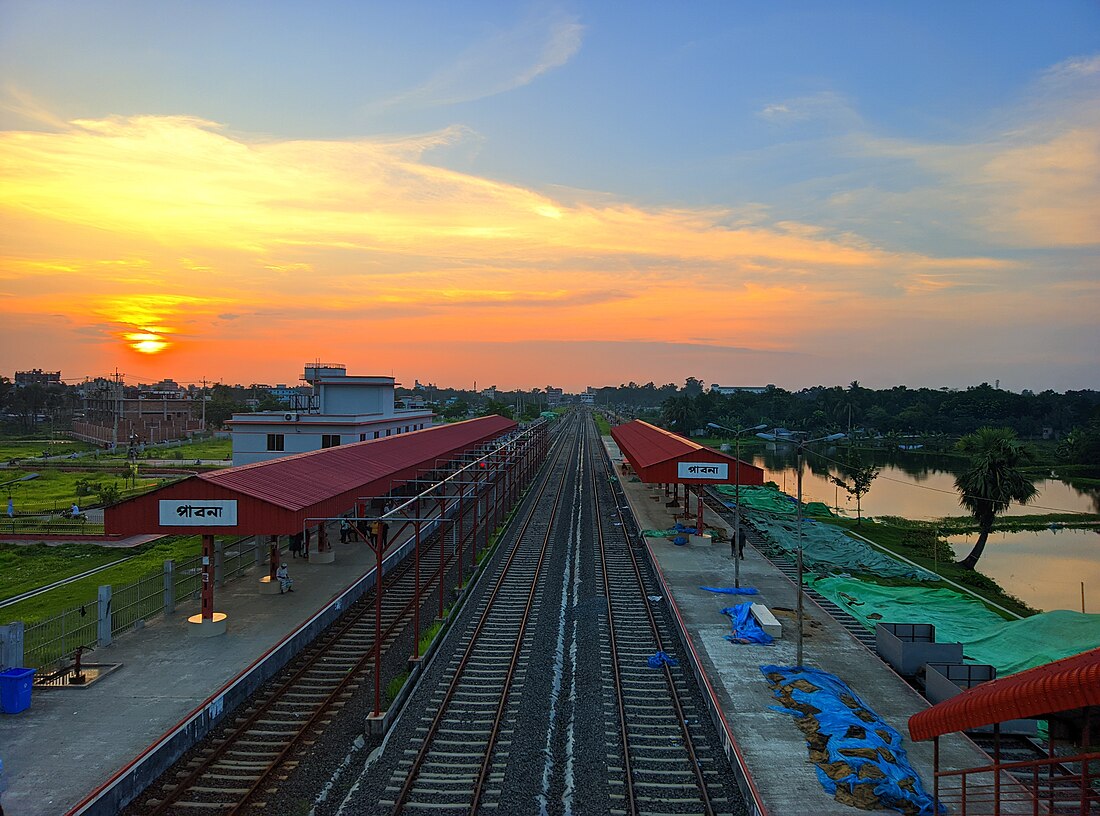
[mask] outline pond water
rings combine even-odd
[[[892,515],[913,519],[928,520],[968,514],[959,505],[954,479],[964,462],[952,457],[897,452],[876,454],[876,462],[882,470],[860,502],[863,516]],[[1056,512],[1075,513],[1100,513],[1100,489],[1080,489],[1058,479],[1047,478],[1035,482],[1040,495],[1026,506],[1012,504],[1006,515],[1030,515]],[[853,517],[856,513],[856,504],[844,491],[831,483],[829,477],[839,472],[834,462],[844,455],[838,448],[825,448],[819,451],[806,451],[803,474],[803,496],[805,501],[820,501]],[[765,480],[772,480],[791,496],[796,494],[796,456],[793,446],[780,446],[742,459],[765,469]]]
[[[1047,611],[1062,609],[1100,613],[1100,528],[1088,529],[1068,529],[1003,533],[993,532],[978,563],[978,570],[996,580],[1001,587],[1035,608]],[[952,536],[947,539],[960,559],[969,553],[977,539],[976,533],[968,536]],[[1082,581],[1084,585],[1084,610],[1082,610]]]
[[[1064,609],[1081,610],[1081,581],[1085,581],[1085,609],[1100,614],[1100,534],[1094,530],[1057,530],[992,534],[978,566],[980,571],[995,579],[1005,590],[1041,610]],[[953,480],[965,461],[952,457],[900,452],[877,452],[875,461],[883,468],[861,501],[862,516],[890,515],[917,520],[933,520],[947,516],[967,515],[959,505]],[[803,474],[803,501],[820,501],[850,517],[857,515],[855,501],[829,481],[829,476],[838,472],[835,461],[843,457],[843,449],[823,447],[820,451],[806,451]],[[1054,477],[1035,481],[1040,495],[1026,506],[1011,505],[1006,515],[1021,515],[1055,513],[1100,513],[1100,489],[1079,489]],[[772,480],[793,497],[797,489],[795,448],[779,445],[743,459],[765,469],[765,480]],[[949,541],[961,558],[968,553],[977,535],[952,537]]]

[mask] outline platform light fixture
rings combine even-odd
[[[739,492],[740,480],[739,472],[740,464],[740,439],[741,435],[762,430],[768,426],[764,424],[738,429],[734,429],[712,422],[707,422],[708,427],[728,433],[734,438],[736,451],[735,456],[735,502],[736,506],[735,515],[734,536],[731,542],[731,555],[735,564],[735,588],[740,588],[740,559],[738,555],[741,529],[741,512]]]
[[[803,577],[804,573],[802,515],[802,475],[805,446],[819,442],[835,442],[845,438],[846,434],[838,433],[812,439],[798,439],[778,437],[774,434],[757,433],[757,437],[773,442],[787,442],[797,445],[797,499],[796,504],[797,520],[796,524],[797,534],[797,552],[796,653],[796,666],[803,666],[803,625],[804,619],[803,596]]]

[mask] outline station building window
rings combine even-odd
[[[366,433],[361,433],[359,436],[359,441],[366,441],[367,437]]]
[[[284,451],[284,434],[272,434],[267,434],[267,438],[266,451]]]
[[[341,439],[339,434],[322,434],[321,445],[322,448],[328,448],[335,447],[340,445]]]
[[[373,434],[373,438],[377,440],[380,436],[380,431],[374,431]]]
[[[387,437],[391,435],[391,429],[386,429],[386,435]]]

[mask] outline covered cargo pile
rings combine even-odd
[[[889,808],[911,816],[931,816],[937,812],[933,797],[924,790],[918,773],[910,764],[899,733],[872,710],[839,678],[824,671],[802,667],[760,666],[782,706],[775,709],[796,716],[798,726],[805,735],[810,756],[822,785],[838,802],[868,810]]]

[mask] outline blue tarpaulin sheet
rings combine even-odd
[[[678,666],[678,661],[673,657],[662,651],[659,651],[652,655],[648,659],[648,664],[650,668],[659,668],[665,664],[674,667]]]
[[[732,628],[732,633],[724,638],[736,643],[757,643],[767,645],[773,643],[773,638],[762,629],[751,613],[751,603],[744,603],[725,608],[720,611],[731,618]]]
[[[758,590],[752,587],[734,588],[728,587],[722,588],[718,588],[706,586],[700,586],[699,589],[715,593],[730,594],[755,595],[758,594]]]
[[[817,762],[817,775],[823,787],[839,801],[865,808],[876,807],[889,808],[903,813],[927,816],[947,812],[942,807],[937,809],[933,797],[924,790],[919,776],[909,762],[899,733],[870,709],[844,682],[834,675],[813,668],[761,666],[761,670],[786,708],[803,719],[802,730],[806,733],[809,747],[827,753],[827,762]]]

